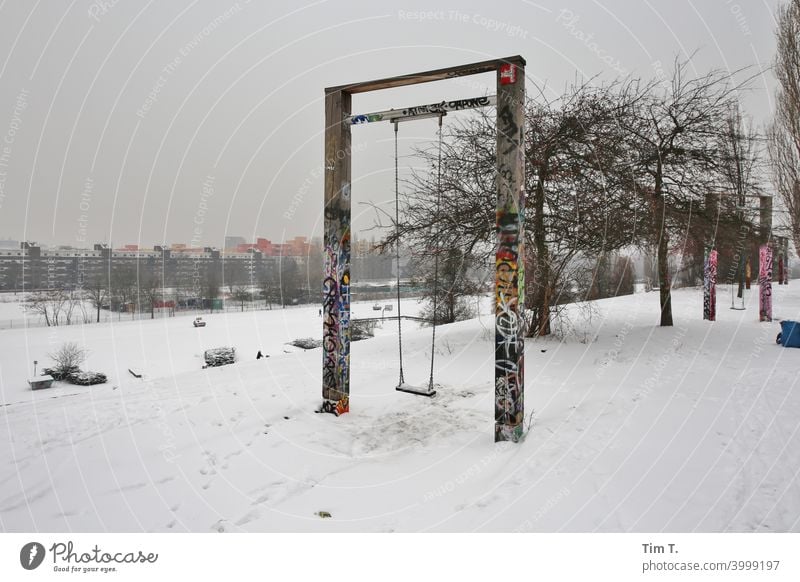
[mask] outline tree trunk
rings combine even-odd
[[[536,212],[534,223],[534,239],[537,256],[537,269],[538,283],[536,287],[537,293],[535,308],[537,313],[536,327],[536,335],[541,337],[551,334],[550,319],[550,291],[551,287],[549,261],[549,250],[546,243],[544,224],[544,189],[543,184],[537,189],[542,192],[537,191]]]
[[[659,238],[658,253],[658,263],[660,286],[660,299],[661,311],[660,326],[672,326],[673,322],[671,304],[671,295],[668,260],[668,234],[664,228]]]
[[[533,209],[533,238],[536,251],[535,268],[533,274],[533,324],[528,332],[528,337],[545,336],[551,334],[550,317],[550,291],[551,287],[549,263],[549,252],[546,242],[546,237],[544,221],[545,183],[547,169],[541,167],[535,190]]]
[[[668,258],[668,233],[664,201],[662,193],[662,186],[661,167],[659,163],[657,170],[655,185],[655,206],[656,214],[654,222],[659,230],[657,253],[661,309],[660,326],[673,326],[673,321],[671,305],[671,291]]]
[[[795,246],[796,254],[800,255],[800,217],[797,217],[796,221],[792,228],[792,233],[793,239]]]
[[[100,321],[100,305],[98,302],[97,309],[97,323],[101,322]]]

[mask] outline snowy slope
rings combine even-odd
[[[751,293],[747,311],[727,310],[725,290],[719,293],[719,322],[702,322],[702,293],[696,289],[674,292],[675,328],[657,328],[657,293],[641,294],[596,302],[590,323],[578,321],[568,337],[527,342],[526,411],[534,411],[531,430],[523,444],[493,443],[493,318],[485,313],[480,318],[440,328],[437,334],[437,397],[428,399],[395,392],[397,339],[389,325],[374,339],[352,344],[351,413],[340,418],[313,413],[320,400],[321,350],[283,352],[286,339],[321,334],[317,309],[221,315],[201,331],[178,319],[59,330],[54,341],[50,329],[0,333],[0,398],[8,404],[0,408],[0,528],[9,531],[661,531],[800,531],[800,351],[775,346],[778,324],[759,324]],[[109,372],[111,383],[93,388],[60,388],[32,393],[19,385],[34,354],[40,355],[74,332],[94,353],[87,367]],[[423,382],[427,376],[430,330],[403,328],[408,382]],[[245,357],[233,367],[199,370],[203,348],[234,344]],[[775,316],[800,320],[800,289],[775,286]],[[146,377],[137,381],[125,370],[139,365]],[[255,362],[257,348],[272,356]],[[113,353],[113,367],[102,359]]]

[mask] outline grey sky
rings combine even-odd
[[[323,87],[519,54],[527,59],[528,91],[533,95],[533,83],[558,89],[577,76],[610,78],[627,73],[649,78],[668,68],[675,57],[698,51],[693,60],[696,70],[769,67],[774,51],[775,1],[717,0],[691,2],[543,1],[316,2],[75,0],[71,2],[6,0],[0,3],[0,236],[49,244],[133,243],[148,246],[162,242],[222,246],[224,234],[272,238],[321,235]],[[388,124],[353,128],[353,190],[355,228],[369,227],[373,216],[362,203],[386,201],[393,196],[392,127]],[[492,93],[491,78],[477,77],[355,96],[355,113]],[[771,116],[774,77],[767,71],[742,98],[745,109],[761,124]],[[435,120],[402,125],[403,151],[434,136]],[[405,156],[403,168],[415,162]]]

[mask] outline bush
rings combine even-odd
[[[52,368],[43,368],[42,371],[43,374],[52,376],[54,380],[58,381],[62,381],[67,380],[73,374],[80,371],[78,367],[73,367],[63,370],[59,368],[54,367]]]
[[[93,385],[102,384],[107,381],[106,375],[102,373],[89,371],[79,371],[74,372],[68,376],[67,381],[73,384],[86,386]]]
[[[56,363],[52,368],[44,368],[57,380],[62,380],[67,379],[69,375],[79,370],[80,366],[86,359],[89,351],[81,347],[75,342],[67,342],[61,346],[58,350],[47,355]]]
[[[234,363],[236,358],[235,353],[235,348],[229,347],[221,347],[207,350],[204,353],[204,359],[206,363],[206,367],[215,367]]]
[[[83,371],[76,367],[73,367],[66,370],[62,370],[57,368],[43,368],[42,371],[43,374],[52,376],[56,381],[65,381],[73,384],[86,386],[100,384],[107,382],[107,376],[101,372]]]
[[[351,341],[358,341],[374,337],[374,329],[376,325],[376,321],[363,321],[351,320]]]
[[[308,337],[306,338],[300,338],[296,339],[288,344],[306,350],[314,349],[322,346],[322,340],[318,340],[313,338]]]

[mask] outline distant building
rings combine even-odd
[[[271,277],[278,267],[278,259],[266,256],[256,250],[244,253],[224,253],[212,248],[188,248],[183,245],[175,249],[162,245],[155,245],[152,250],[139,249],[137,245],[127,245],[121,249],[112,249],[104,244],[95,244],[92,249],[43,249],[34,242],[22,242],[17,249],[0,249],[0,291],[15,290],[74,289],[84,287],[93,280],[121,276],[124,272],[139,285],[155,277],[163,287],[185,289],[191,294],[200,294],[212,278],[220,283],[234,274],[255,285]]]
[[[225,250],[234,249],[240,245],[245,244],[246,240],[244,237],[238,236],[225,236],[224,245]]]
[[[308,241],[306,237],[299,236],[283,243],[274,243],[268,239],[258,237],[255,243],[248,243],[244,242],[240,243],[234,247],[225,247],[229,251],[234,251],[238,253],[246,253],[255,250],[259,251],[263,256],[270,257],[307,257],[312,250],[312,244]]]
[[[0,248],[0,291],[17,290],[71,289],[84,288],[93,281],[124,280],[133,279],[135,285],[146,284],[154,278],[165,288],[181,289],[185,296],[197,296],[215,285],[246,284],[254,286],[281,279],[281,269],[289,273],[292,268],[310,269],[312,279],[319,277],[319,286],[322,279],[322,251],[320,239],[310,242],[306,237],[298,236],[280,244],[259,237],[255,243],[239,243],[232,249],[220,250],[208,247],[187,247],[184,243],[154,245],[150,250],[135,244],[127,244],[118,249],[98,242],[91,249],[63,247],[42,248],[36,242],[24,241],[14,248]],[[365,242],[353,256],[353,264],[360,278],[384,278],[391,275],[391,256],[377,255]],[[303,292],[309,295],[317,291],[317,283],[305,277],[298,285],[311,288]]]

